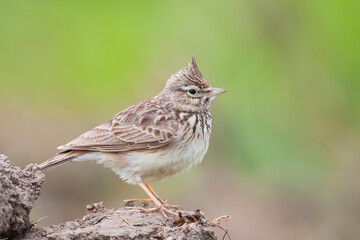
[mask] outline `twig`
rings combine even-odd
[[[134,225],[133,225],[124,218],[123,216],[119,215],[123,220],[123,221],[129,225],[130,226],[134,227]]]
[[[223,228],[223,227],[219,225],[216,227],[218,227],[224,231],[225,231],[224,235],[222,239],[223,240],[224,240],[226,235],[228,236],[229,240],[231,240],[231,238],[228,232],[228,229]]]

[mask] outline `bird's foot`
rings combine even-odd
[[[167,214],[174,216],[178,216],[178,213],[176,213],[168,209],[168,206],[164,205],[159,205],[161,206],[158,206],[154,208],[147,208],[149,209],[142,208],[140,209],[147,213],[158,211],[160,211],[163,216],[164,216],[166,220],[169,219]]]
[[[166,201],[161,201],[163,200],[160,201],[162,205],[163,206],[168,209],[170,208],[178,210],[181,210],[182,208],[180,206],[168,204]]]

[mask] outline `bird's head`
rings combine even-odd
[[[160,94],[168,99],[173,103],[175,107],[182,111],[199,112],[208,110],[212,102],[215,98],[218,95],[226,92],[226,90],[218,88],[212,88],[207,80],[203,77],[198,68],[194,57],[190,60],[187,67],[180,69],[180,71],[169,78],[164,89]]]

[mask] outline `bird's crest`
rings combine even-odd
[[[177,85],[179,82],[179,80],[186,80],[190,82],[192,84],[197,85],[202,88],[208,88],[210,87],[210,83],[203,77],[198,67],[194,56],[192,56],[192,59],[188,62],[188,66],[183,68],[179,70],[179,72],[171,76],[171,77],[168,81],[167,86],[172,85]]]

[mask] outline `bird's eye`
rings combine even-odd
[[[188,92],[192,95],[196,94],[197,91],[194,89],[189,89]]]

